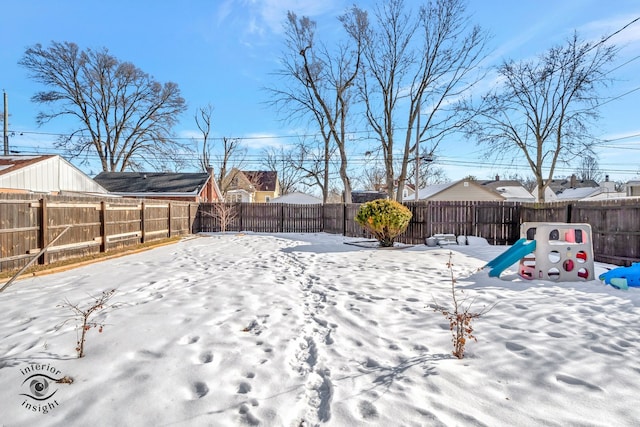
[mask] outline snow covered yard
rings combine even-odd
[[[378,250],[343,244],[356,239],[326,234],[205,234],[176,244],[59,273],[20,280],[0,295],[0,424],[7,426],[49,425],[108,426],[225,426],[248,425],[281,426],[613,426],[633,426],[640,420],[640,288],[621,291],[596,281],[578,283],[523,281],[510,269],[499,280],[478,269],[507,248],[478,244],[437,249],[422,245],[398,250]],[[469,342],[464,360],[454,359],[448,321],[432,304],[450,305],[450,273],[447,267],[450,251],[461,297],[475,309],[496,305],[473,323],[478,342]],[[111,303],[117,305],[96,318],[105,324],[102,334],[92,328],[88,333],[84,358],[76,359],[74,322],[66,322],[72,312],[60,306],[65,300],[83,306],[102,291],[117,288]],[[37,402],[23,394],[31,394],[27,378],[34,373],[73,377],[72,385],[48,381],[48,399]],[[605,265],[596,264],[596,275],[604,271]]]

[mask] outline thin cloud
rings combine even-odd
[[[328,0],[317,2],[311,2],[303,0],[240,0],[241,7],[245,8],[250,17],[250,24],[244,29],[251,34],[264,35],[270,33],[280,34],[283,30],[283,24],[288,11],[292,11],[299,15],[303,15],[313,17],[337,11],[342,12],[343,4],[343,0]]]
[[[636,12],[623,15],[619,15],[605,19],[589,22],[577,30],[586,37],[595,39],[612,34],[621,29],[634,20],[640,17],[640,10]],[[630,45],[634,43],[640,42],[640,21],[638,21],[623,30],[611,38],[612,43],[620,45]]]
[[[288,144],[283,138],[273,134],[263,133],[252,133],[240,138],[241,144],[250,149],[280,148],[289,146]]]

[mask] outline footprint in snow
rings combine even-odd
[[[199,358],[200,362],[204,364],[211,363],[213,360],[213,353],[209,351],[208,351],[200,354]]]
[[[197,398],[201,398],[208,394],[209,390],[208,386],[203,382],[197,382],[195,383],[194,384],[194,390]]]
[[[593,391],[605,391],[598,386],[592,384],[574,377],[567,375],[561,374],[556,375],[556,380],[567,384],[577,386],[581,386]]]

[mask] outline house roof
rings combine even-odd
[[[521,201],[530,202],[535,201],[535,197],[525,188],[523,187],[522,183],[516,180],[492,180],[490,181],[479,181],[480,184],[503,196],[508,201]]]
[[[418,194],[418,199],[427,199],[441,192],[458,183],[460,181],[455,181],[453,182],[434,184],[430,185],[424,188],[419,189]]]
[[[277,171],[241,171],[247,178],[255,187],[257,191],[275,191],[277,184]]]
[[[195,195],[199,194],[206,184],[210,177],[209,173],[168,173],[146,172],[102,172],[93,179],[112,193],[129,194],[158,193],[167,194],[165,193]]]
[[[0,175],[8,174],[24,167],[35,164],[44,160],[56,157],[55,155],[39,155],[37,156],[0,156]]]
[[[558,200],[578,200],[594,196],[602,192],[602,189],[599,187],[581,187],[579,188],[567,188],[556,194]]]
[[[10,156],[0,156],[0,188],[30,192],[55,193],[69,192],[86,193],[96,193],[103,194],[107,192],[105,189],[79,169],[59,155],[12,155]]]
[[[567,189],[574,188],[595,188],[600,186],[596,181],[592,180],[580,180],[574,176],[561,179],[552,179],[550,182],[548,187],[556,194],[559,194]]]

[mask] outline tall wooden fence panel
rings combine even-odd
[[[640,199],[615,199],[592,202],[570,202],[539,204],[522,204],[521,209],[521,222],[555,222],[586,223],[591,225],[595,260],[620,265],[629,265],[634,262],[640,262]]]
[[[12,195],[7,195],[8,199],[0,199],[0,271],[18,269],[29,262],[33,256],[30,251],[34,248],[39,247],[40,241],[41,218],[38,200],[18,200],[9,198]]]
[[[511,202],[495,202],[497,203],[485,204],[480,203],[475,206],[473,233],[467,235],[483,237],[491,244],[496,245],[501,245],[512,244],[519,239],[520,211],[520,204]]]
[[[622,265],[629,265],[634,262],[640,262],[640,204],[636,201],[624,200],[593,203],[579,203],[572,206],[570,223],[589,223],[592,229],[594,256],[597,261],[612,263]]]
[[[44,264],[125,248],[149,241],[191,233],[198,205],[192,203],[172,201],[142,201],[131,199],[66,196],[44,196],[25,194],[0,194],[0,271],[17,270],[25,265],[45,247],[60,235],[54,245],[50,246],[38,262]]]
[[[201,204],[198,211],[196,223],[199,231],[206,232],[235,231],[248,231],[269,233],[292,232],[303,232],[307,233],[322,232],[324,227],[323,206],[319,204],[307,205],[295,205],[280,203],[209,203]]]
[[[323,224],[323,231],[327,233],[334,234],[343,234],[345,229],[345,204],[327,204],[323,206],[322,218]]]
[[[554,202],[552,203],[524,203],[521,207],[521,222],[570,222],[570,213],[572,205],[570,202]]]
[[[323,232],[323,217],[322,204],[303,205],[279,204],[282,211],[283,222],[282,225],[283,230],[288,230],[288,232],[311,233]]]

